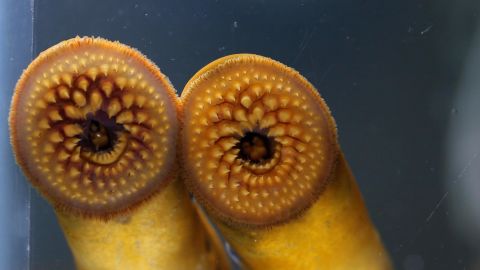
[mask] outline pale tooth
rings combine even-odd
[[[235,94],[234,92],[227,92],[226,96],[225,94],[225,99],[230,102],[232,102],[232,103],[236,101]]]
[[[40,120],[38,124],[38,127],[42,129],[46,129],[50,128],[50,126],[47,119],[44,118]]]
[[[77,87],[78,87],[83,90],[86,91],[87,91],[89,85],[89,81],[85,78],[84,77],[80,77],[77,82]]]
[[[102,80],[100,84],[101,89],[102,89],[106,96],[109,97],[111,94],[113,90],[113,83],[111,81],[107,80]]]
[[[70,88],[72,85],[72,75],[67,73],[66,74],[62,74],[61,77],[61,78]]]
[[[78,142],[79,142],[80,139],[76,138],[71,138],[67,140],[64,145],[65,145],[65,148],[69,150],[70,151],[71,151],[76,147]]]
[[[99,110],[102,104],[103,100],[102,96],[98,90],[94,90],[90,96],[90,106],[93,111]]]
[[[215,109],[212,109],[208,114],[210,118],[211,121],[215,122],[219,120],[218,114],[217,113]]]
[[[109,104],[107,109],[109,117],[112,117],[116,115],[121,109],[121,105],[118,99],[113,99]]]
[[[245,111],[242,109],[239,108],[234,111],[234,119],[237,121],[248,121],[248,119],[247,119]]]
[[[53,121],[58,121],[62,120],[62,118],[58,111],[57,110],[53,110],[48,113],[49,118]]]
[[[285,128],[282,126],[276,126],[272,128],[268,132],[270,136],[281,136],[285,135]]]
[[[100,71],[106,76],[108,75],[109,67],[109,65],[107,64],[102,64],[100,67]]]
[[[291,111],[287,110],[288,109],[283,109],[278,112],[278,117],[281,122],[286,122],[290,121],[292,115]]]
[[[133,115],[131,111],[125,111],[116,117],[116,121],[119,123],[123,124],[124,123],[131,123],[133,120]]]
[[[138,123],[142,123],[148,118],[148,114],[147,114],[143,112],[138,112],[136,116],[137,121]]]
[[[259,108],[258,106],[254,108],[252,112],[252,116],[250,120],[251,120],[252,124],[254,124],[260,120],[264,115],[264,111],[260,106]]]
[[[58,155],[58,159],[61,161],[67,160],[70,156],[71,155],[64,150],[61,150]]]
[[[55,103],[56,101],[55,95],[53,91],[47,91],[47,92],[44,97],[46,101],[51,103]]]
[[[276,124],[277,120],[273,114],[274,113],[270,113],[268,114],[260,120],[260,127],[263,128],[267,128],[275,124]]]
[[[86,104],[86,100],[84,94],[79,91],[75,91],[73,94],[73,99],[76,104],[81,107],[82,107]]]
[[[55,149],[52,144],[49,143],[45,145],[44,148],[44,152],[48,154],[54,153],[55,151]]]
[[[67,87],[63,85],[62,85],[58,88],[59,94],[59,95],[61,98],[66,99],[70,98],[70,95]]]
[[[49,138],[51,142],[58,143],[63,141],[63,136],[59,133],[61,132],[55,131],[50,134]]]
[[[289,135],[294,136],[292,137],[296,137],[301,133],[301,129],[295,126],[290,126],[288,131]]]
[[[134,96],[130,94],[127,94],[122,97],[122,100],[124,107],[128,108],[126,109],[130,108],[133,103],[134,99]]]
[[[233,138],[228,138],[230,139],[223,139],[217,143],[222,147],[222,149],[225,151],[227,151],[233,147],[234,147],[237,142],[237,140]]]
[[[89,69],[88,69],[86,73],[92,80],[95,80],[98,74],[98,68],[94,67],[93,67]]]
[[[274,110],[278,108],[278,102],[277,100],[274,96],[268,95],[263,99],[263,103],[271,110]]]
[[[231,119],[231,117],[232,117],[230,108],[226,106],[225,106],[221,108],[222,114],[222,116],[226,119]]]
[[[241,98],[240,102],[245,108],[249,108],[252,103],[252,99],[247,95],[246,95],[242,97]]]
[[[146,97],[141,95],[140,95],[136,97],[136,103],[138,107],[142,108],[146,101]]]
[[[115,82],[120,89],[123,90],[127,82],[127,79],[123,77],[117,77],[115,80]]]
[[[66,105],[64,108],[65,113],[67,116],[68,117],[74,119],[79,119],[83,118],[83,116],[79,109],[74,106],[70,105]]]
[[[81,133],[82,131],[81,127],[76,124],[68,124],[63,127],[63,130],[66,136],[71,137],[73,137]]]

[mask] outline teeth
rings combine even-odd
[[[89,86],[89,82],[87,78],[86,80],[86,78],[82,76],[77,79],[76,86],[84,91],[88,91],[87,90]]]
[[[246,108],[248,109],[252,103],[252,99],[247,95],[246,95],[242,97],[241,98],[240,103]]]
[[[69,176],[73,178],[74,178],[80,175],[80,171],[79,170],[75,168],[71,168],[69,172]]]
[[[37,100],[35,104],[36,107],[40,109],[44,109],[48,106],[47,105],[45,101],[40,99],[41,100]]]
[[[49,140],[54,143],[58,143],[63,141],[63,136],[59,133],[61,132],[55,131],[51,133],[49,137]]]
[[[226,119],[230,120],[232,118],[231,109],[227,106],[222,106],[221,109],[221,113],[223,118]]]
[[[51,78],[52,81],[57,85],[61,84],[60,83],[60,76],[57,74],[53,74]],[[55,71],[51,70],[49,71],[52,73]]]
[[[63,127],[63,130],[66,136],[71,137],[73,137],[81,133],[82,131],[81,127],[79,125],[75,124],[68,124]]]
[[[236,100],[235,93],[232,91],[230,91],[226,93],[225,98],[227,101],[232,103],[236,102]]]
[[[49,129],[50,127],[50,126],[47,119],[45,118],[44,118],[40,120],[38,124],[38,127],[42,129]]]
[[[213,109],[209,111],[208,115],[211,121],[214,122],[218,121],[219,119],[218,115],[215,109]]]
[[[48,113],[48,117],[53,121],[59,121],[63,119],[57,110],[53,110]]]
[[[138,107],[142,108],[146,102],[146,100],[147,100],[145,96],[139,95],[140,96],[136,96],[136,103]]]
[[[66,140],[64,144],[65,148],[70,151],[74,151],[72,150],[77,146],[77,142],[78,143],[80,139],[76,138],[71,138],[67,140]]]
[[[106,76],[108,75],[109,69],[109,65],[107,64],[102,64],[100,67],[100,71]]]
[[[149,115],[143,112],[138,112],[136,115],[136,119],[138,123],[142,123],[147,120],[148,116]]]
[[[103,91],[107,97],[111,97],[110,96],[113,90],[114,86],[112,82],[108,80],[102,80],[100,83],[100,87]]]
[[[271,128],[268,133],[269,136],[278,137],[276,136],[281,136],[285,135],[286,131],[284,127],[282,126],[276,126],[272,128]]]
[[[278,119],[282,122],[289,122],[291,118],[292,114],[291,111],[290,111],[286,109],[283,109],[278,112]]]
[[[56,102],[55,93],[52,91],[48,91],[45,95],[44,97],[46,101],[50,103],[54,103]]]
[[[58,92],[60,97],[64,99],[66,99],[70,98],[70,96],[69,91],[67,87],[63,85],[61,85],[60,87],[59,85]]]
[[[49,143],[45,145],[44,148],[44,152],[47,154],[51,154],[55,152],[55,149],[52,144]]]
[[[94,67],[93,67],[89,69],[88,69],[86,73],[88,77],[89,76],[92,80],[95,80],[97,76],[99,71],[98,72],[98,68]]]
[[[76,105],[80,107],[82,107],[86,105],[86,100],[84,94],[79,91],[74,91],[73,95],[73,99]]]
[[[229,153],[224,156],[224,160],[231,164],[234,162],[237,156],[238,155],[231,153]]]
[[[131,88],[135,88],[136,84],[137,84],[138,80],[134,78],[130,78],[128,81],[128,86]]]
[[[116,121],[121,124],[127,123],[131,123],[133,120],[133,116],[132,112],[128,110],[123,112],[116,117]]]
[[[90,96],[90,106],[93,111],[97,111],[101,107],[103,100],[102,96],[98,90],[94,90]]]
[[[301,133],[301,129],[295,126],[290,126],[288,130],[288,134],[291,136],[296,137]]]
[[[107,110],[109,117],[112,117],[116,115],[121,109],[121,105],[118,99],[113,99],[109,104]]]
[[[61,77],[62,81],[66,83],[69,87],[72,87],[72,75],[68,73],[64,74],[62,74]]]
[[[42,85],[46,88],[49,89],[47,88],[51,88],[51,82],[47,79],[46,79],[42,81]],[[45,74],[44,75],[45,77]]]
[[[223,139],[217,143],[222,147],[222,148],[224,151],[228,151],[229,150],[233,147],[235,146],[235,145],[238,141],[236,139],[232,138],[227,138],[229,139]]]
[[[288,105],[290,101],[291,100],[287,97],[281,97],[280,100],[280,105],[282,108],[286,108]]]
[[[123,90],[127,82],[127,79],[123,77],[117,77],[115,80],[115,84],[122,90]]]
[[[250,119],[250,122],[253,124],[257,123],[264,115],[264,111],[261,107],[257,106],[253,109]]]
[[[240,108],[237,108],[234,112],[234,119],[237,121],[248,121],[246,114],[244,110]]]
[[[61,161],[63,161],[67,160],[70,156],[70,154],[68,154],[65,150],[61,150],[58,155],[58,159]]]
[[[260,123],[260,127],[263,128],[267,128],[272,126],[276,124],[277,123],[277,119],[275,117],[273,113],[268,113],[265,117],[261,118]]]
[[[64,108],[64,109],[66,116],[72,119],[82,119],[83,117],[82,113],[81,112],[77,107],[70,105],[66,105]]]
[[[257,96],[255,97],[259,97],[260,96],[262,92],[262,88],[260,86],[256,85],[255,85],[251,88],[252,92]]]
[[[127,94],[122,97],[122,101],[125,108],[126,107],[127,109],[131,107],[133,103],[134,99],[134,96],[130,94]]]

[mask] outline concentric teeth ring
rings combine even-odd
[[[216,60],[199,71],[187,84],[182,94],[184,123],[181,144],[183,151],[183,165],[187,186],[207,207],[215,215],[226,221],[249,226],[264,226],[284,222],[299,214],[316,200],[328,181],[337,156],[338,149],[335,124],[326,105],[314,87],[296,71],[280,63],[267,58],[255,55],[233,55]]]
[[[177,99],[172,85],[157,67],[136,50],[122,44],[97,38],[76,38],[59,43],[43,52],[33,61],[17,83],[11,107],[10,121],[11,139],[17,160],[32,183],[56,206],[72,212],[87,216],[108,217],[136,206],[166,185],[171,176],[176,149],[177,125]]]

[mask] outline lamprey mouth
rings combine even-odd
[[[325,103],[313,86],[296,71],[278,62],[261,56],[244,54],[228,56],[215,61],[200,70],[187,84],[182,94],[184,122],[181,143],[183,151],[183,171],[187,186],[212,213],[224,221],[247,226],[265,226],[285,222],[298,215],[312,204],[318,197],[330,178],[337,156],[338,149],[335,124]]]
[[[57,207],[86,216],[108,217],[132,208],[148,198],[168,183],[174,165],[176,152],[176,139],[178,130],[175,91],[165,75],[160,72],[157,67],[136,50],[122,44],[98,38],[76,38],[59,43],[43,52],[29,65],[17,83],[12,102],[9,122],[12,142],[17,161],[31,182]]]
[[[273,157],[274,153],[274,140],[268,137],[265,133],[259,132],[253,132],[245,132],[243,136],[240,139],[236,146],[240,150],[238,156],[243,160],[250,163],[263,163],[269,160]]]

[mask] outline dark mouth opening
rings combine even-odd
[[[270,138],[262,132],[254,131],[250,131],[245,133],[236,146],[240,151],[238,155],[240,159],[247,161],[251,163],[261,163],[266,161],[272,158],[274,154],[274,140]]]
[[[114,147],[118,139],[117,131],[118,132],[123,130],[122,125],[117,124],[114,119],[108,117],[107,113],[103,111],[98,111],[94,114],[88,114],[86,121],[82,124],[83,132],[80,136],[80,140],[79,145],[84,149],[88,151],[95,152],[100,152],[111,151]]]

